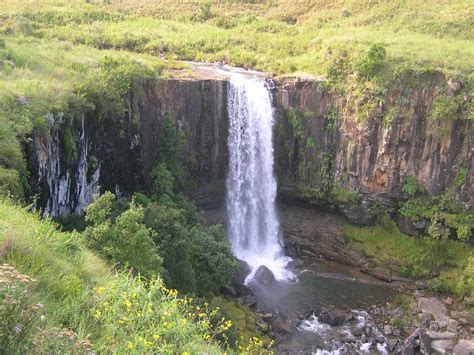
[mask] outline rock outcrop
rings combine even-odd
[[[341,205],[341,211],[356,223],[370,223],[374,217],[372,209],[375,204],[393,206],[404,197],[402,187],[408,177],[413,177],[424,186],[430,195],[439,194],[451,186],[461,166],[469,171],[461,190],[461,199],[474,208],[474,126],[472,121],[448,117],[444,120],[429,119],[429,109],[438,92],[447,85],[443,76],[433,74],[432,78],[426,79],[430,83],[421,82],[409,88],[393,88],[379,97],[365,91],[361,99],[348,92],[344,98],[331,91],[325,82],[292,80],[281,82],[275,92],[278,115],[275,140],[276,160],[280,196],[305,200],[316,205],[326,203],[324,196],[328,191],[328,185],[334,185],[341,191],[349,190],[357,192],[361,198],[351,207],[335,198],[335,203]],[[345,196],[339,196],[343,201]]]

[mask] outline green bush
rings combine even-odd
[[[354,64],[355,70],[360,78],[369,79],[376,75],[376,74],[381,67],[385,60],[386,55],[386,51],[385,47],[381,44],[376,43],[372,44],[364,54],[358,58]]]
[[[408,176],[402,188],[402,191],[406,194],[411,197],[414,197],[416,194],[425,192],[425,191],[424,187],[420,184],[418,182],[415,177]]]
[[[451,120],[455,119],[458,115],[458,105],[454,97],[446,95],[439,95],[435,97],[429,110],[429,115],[432,119],[439,120]]]
[[[155,245],[153,241],[153,232],[146,227],[143,223],[143,209],[133,204],[129,208],[114,219],[111,218],[112,214],[112,209],[115,197],[112,193],[108,192],[99,198],[86,209],[86,219],[91,225],[85,230],[84,234],[89,245],[94,249],[100,252],[107,259],[123,268],[132,268],[134,272],[149,277],[157,275],[161,272],[162,260],[158,253]]]

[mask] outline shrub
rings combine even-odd
[[[423,193],[425,190],[423,186],[419,184],[415,177],[408,176],[402,188],[402,191],[409,196],[412,197],[419,193]]]
[[[439,120],[451,120],[456,118],[458,113],[458,105],[454,98],[450,96],[446,95],[439,95],[435,97],[429,110],[429,115],[432,119]]]
[[[88,243],[92,248],[98,251],[109,260],[124,268],[131,268],[137,273],[147,277],[159,274],[161,271],[162,260],[158,253],[152,238],[154,234],[143,223],[143,209],[133,204],[127,210],[122,213],[114,220],[111,219],[112,205],[115,198],[114,194],[109,193],[104,195],[86,209],[87,221],[93,224],[85,230],[85,236]]]
[[[378,71],[381,67],[384,62],[386,55],[386,51],[385,47],[381,44],[376,43],[371,45],[365,53],[357,59],[354,65],[359,77],[361,78],[368,79],[372,78]]]

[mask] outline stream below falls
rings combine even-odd
[[[251,283],[252,290],[257,300],[257,309],[262,310],[263,314],[272,315],[274,328],[283,328],[285,334],[279,340],[275,349],[276,353],[293,353],[337,354],[350,353],[383,354],[388,353],[387,340],[376,326],[368,310],[374,306],[383,305],[396,293],[394,288],[382,283],[359,280],[338,274],[334,274],[329,270],[321,270],[317,272],[304,270],[292,270],[297,276],[297,281],[276,282],[267,287],[257,283]]]

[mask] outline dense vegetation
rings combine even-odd
[[[75,232],[58,232],[57,226],[49,220],[43,221],[8,200],[2,199],[0,203],[0,258],[4,264],[0,268],[0,346],[4,353],[12,354],[28,352],[49,353],[83,353],[91,350],[110,353],[141,353],[145,352],[166,353],[220,353],[230,345],[236,347],[235,340],[244,350],[261,349],[260,340],[247,338],[245,344],[236,336],[233,322],[222,318],[228,311],[218,309],[217,305],[230,310],[234,307],[227,301],[217,298],[213,307],[204,302],[181,296],[176,290],[166,288],[154,269],[147,279],[137,276],[125,271],[117,273],[100,258],[87,248],[88,237]],[[143,265],[154,266],[160,258],[135,259],[143,264],[133,265],[135,272]],[[124,219],[135,219],[137,212],[133,208],[125,213]],[[137,233],[133,240],[143,238],[144,233]],[[126,225],[128,232],[138,224]],[[125,260],[129,256],[120,254],[119,260]],[[97,204],[92,210],[100,212]]]

